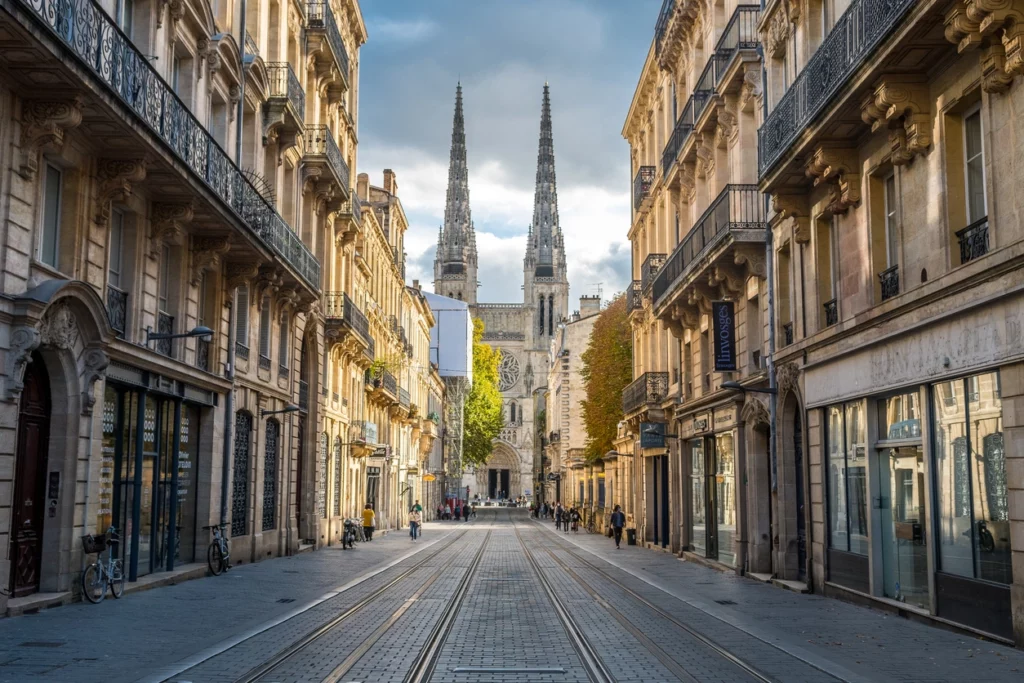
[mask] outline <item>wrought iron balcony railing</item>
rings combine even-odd
[[[278,377],[286,379],[288,378],[290,373],[289,369],[286,365],[280,364],[278,366]]]
[[[689,98],[674,126],[673,132],[667,143],[662,156],[663,175],[668,175],[679,154],[693,130],[695,123],[700,117],[709,98],[710,90],[706,89],[702,90],[697,89]],[[709,63],[697,84],[707,86],[709,68],[713,71],[713,59]]]
[[[325,125],[318,124],[316,125],[307,125],[303,135],[307,156],[325,157],[327,163],[339,184],[346,191],[350,191],[350,170],[341,153],[329,128]]]
[[[793,322],[784,323],[782,327],[783,330],[784,342],[785,345],[791,345],[794,339],[794,335]]]
[[[106,299],[108,318],[110,325],[114,330],[117,337],[124,339],[126,334],[128,293],[123,291],[112,285],[107,285],[106,294]]]
[[[641,281],[635,280],[630,283],[627,292],[627,313],[642,309],[642,292]]]
[[[339,320],[347,324],[367,343],[372,344],[373,340],[370,334],[368,318],[354,303],[345,292],[329,292],[324,294],[324,318],[328,321],[335,321]]]
[[[235,353],[236,357],[246,360],[248,360],[250,351],[248,346],[245,345],[240,342],[236,342],[235,349]]]
[[[188,169],[210,188],[223,204],[296,270],[309,285],[318,289],[320,279],[319,264],[296,236],[294,241],[271,239],[275,224],[284,222],[273,207],[267,203],[235,164],[156,71],[149,57],[140,52],[95,0],[20,0],[47,28],[157,136],[162,140]]]
[[[988,251],[988,221],[987,216],[956,232],[959,243],[960,255],[962,264],[985,255]]]
[[[633,206],[634,210],[638,211],[645,200],[649,198],[651,189],[655,175],[655,166],[641,166],[636,173],[633,184]]]
[[[367,349],[364,349],[364,355],[371,361],[375,360],[375,341],[371,336],[366,340],[368,344]]]
[[[705,252],[720,241],[730,231],[736,229],[765,229],[765,217],[762,196],[755,185],[727,185],[698,220],[656,275],[653,287],[653,298],[656,302],[668,292],[672,283],[686,272],[693,263],[703,256]]]
[[[211,343],[208,339],[199,338],[197,339],[196,356],[196,365],[198,369],[209,372],[211,366],[210,361]]]
[[[636,379],[623,390],[622,399],[623,414],[631,414],[648,404],[658,404],[666,398],[668,390],[668,372],[647,372]]]
[[[838,322],[838,313],[837,300],[835,298],[824,303],[825,325],[828,326],[836,325]]]
[[[653,253],[648,255],[641,267],[641,276],[642,292],[646,293],[650,290],[659,271],[664,265],[667,259],[667,255],[663,253]]]
[[[258,56],[260,55],[259,47],[252,35],[246,30],[244,47],[247,55]]]
[[[157,333],[162,334],[174,334],[174,317],[167,313],[160,311],[157,316]],[[155,349],[158,353],[172,358],[174,349],[173,339],[158,339],[155,343]]]
[[[382,388],[396,398],[398,398],[398,385],[397,380],[393,374],[386,370],[383,370],[380,377]]]
[[[270,62],[266,64],[268,76],[268,99],[285,99],[295,112],[296,118],[300,123],[304,122],[305,102],[305,93],[299,80],[290,63],[286,62]]]
[[[660,54],[663,41],[671,16],[675,8],[676,0],[664,0],[656,23],[655,34],[656,54]]]
[[[361,224],[361,205],[359,200],[353,191],[349,190],[350,199],[341,206],[340,213],[345,214],[350,214],[352,217],[352,221],[358,225]]]
[[[408,390],[400,387],[398,390],[398,400],[400,405],[409,409],[410,405],[410,396]]]
[[[760,16],[760,7],[756,5],[740,5],[734,11],[716,46],[714,55],[715,67],[715,86],[719,85],[733,59],[739,50],[752,50],[758,47],[758,36],[757,27]]]
[[[772,169],[797,138],[805,133],[810,123],[824,110],[851,79],[877,47],[898,25],[908,10],[916,4],[915,0],[853,0],[763,123],[759,131],[759,173],[762,178]]]
[[[881,272],[878,276],[880,280],[881,288],[881,296],[882,302],[898,295],[900,290],[898,265],[889,268]]]
[[[260,369],[270,371],[272,363],[270,358],[261,354],[260,353],[258,360],[258,365]]]
[[[307,31],[318,30],[324,30],[326,34],[328,43],[338,63],[340,71],[348,85],[350,74],[350,60],[333,13],[327,0],[310,0],[307,4]]]

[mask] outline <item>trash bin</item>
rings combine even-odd
[[[634,546],[636,545],[636,528],[627,528],[626,531],[627,541],[627,545]]]

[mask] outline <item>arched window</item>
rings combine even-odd
[[[539,301],[539,332],[542,336],[544,333],[544,296],[540,294]]]
[[[515,401],[511,401],[509,408],[509,420],[510,424],[515,424],[516,422],[517,406]]]
[[[232,483],[231,536],[241,536],[245,534],[247,528],[249,463],[250,443],[252,423],[252,415],[246,412],[240,411],[236,413]]]
[[[275,529],[277,525],[276,513],[277,495],[277,485],[280,435],[280,423],[275,420],[268,420],[266,424],[265,438],[263,499],[262,512],[262,531]]]
[[[548,334],[553,336],[554,309],[553,311],[554,301],[553,294],[550,294],[548,300],[549,307],[548,330]]]

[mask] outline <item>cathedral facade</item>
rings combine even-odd
[[[532,482],[535,463],[541,456],[540,439],[544,432],[544,385],[548,372],[548,352],[559,325],[568,315],[568,284],[563,235],[559,223],[549,88],[545,83],[543,94],[533,217],[527,234],[523,267],[523,301],[514,303],[478,303],[478,258],[470,205],[464,117],[461,85],[457,86],[444,223],[440,230],[435,262],[434,289],[438,294],[468,302],[472,315],[484,321],[484,341],[500,350],[499,387],[502,394],[505,424],[485,465],[464,470],[463,494],[468,486],[471,497],[510,498],[535,494],[536,482]]]

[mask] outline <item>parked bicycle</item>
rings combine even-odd
[[[205,530],[210,530],[213,537],[208,549],[208,565],[210,570],[213,575],[219,575],[230,568],[230,555],[228,542],[224,534],[224,529],[226,525],[222,524],[210,525],[202,527]]]
[[[596,533],[596,514],[591,514],[589,518],[586,523],[585,528],[588,534],[592,534]]]
[[[126,577],[124,573],[122,560],[116,556],[116,547],[121,539],[112,525],[105,534],[95,535],[86,535],[82,537],[83,551],[87,554],[97,554],[97,559],[85,569],[81,577],[81,586],[84,597],[94,605],[104,600],[108,586],[114,598],[120,598],[124,593]],[[108,550],[106,561],[102,554],[104,550]]]

